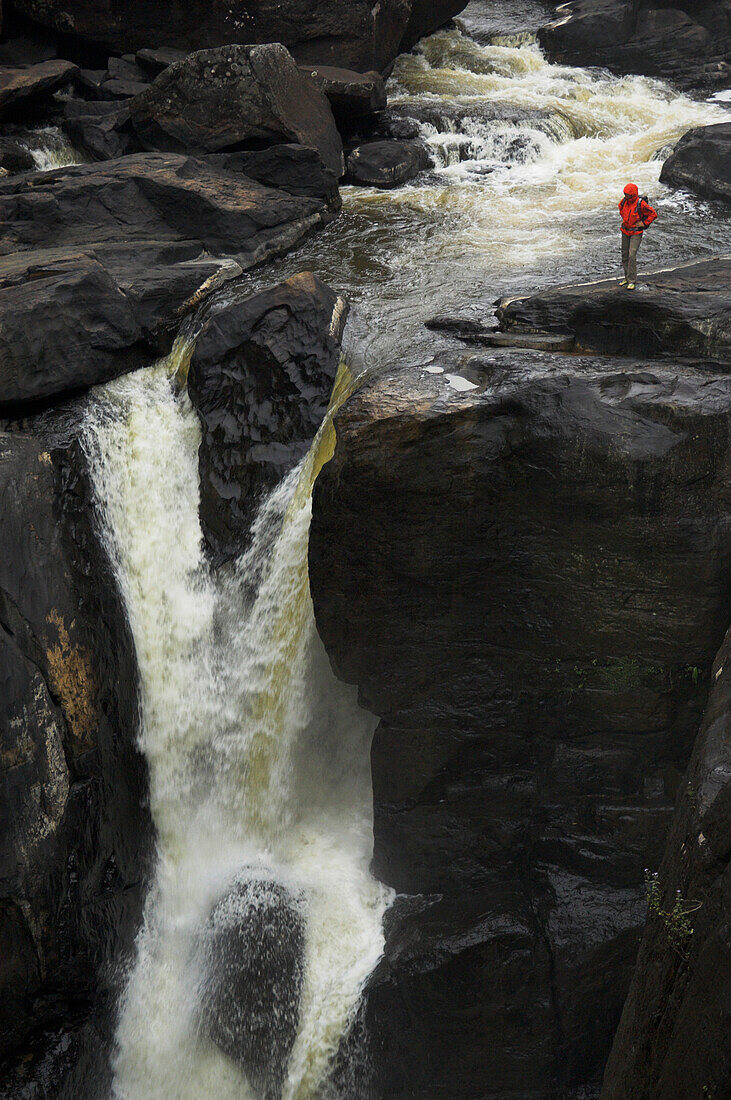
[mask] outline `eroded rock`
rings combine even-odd
[[[388,189],[400,186],[431,166],[431,160],[424,145],[417,142],[395,141],[377,141],[358,146],[347,156],[347,178],[348,182]]]
[[[201,934],[199,944],[199,964],[202,974],[199,996],[199,1019],[202,1032],[241,1067],[263,1100],[276,1100],[280,1097],[288,1057],[297,1034],[300,992],[302,987],[305,926],[303,900],[278,882],[251,878],[243,874],[216,904]]]
[[[731,637],[728,633],[710,672],[710,696],[688,770],[682,783],[668,843],[656,879],[654,907],[649,909],[637,966],[604,1077],[601,1100],[673,1100],[680,1096],[727,1096],[731,1087],[728,1039],[729,1027],[728,991],[731,986],[731,684]]]
[[[307,271],[250,298],[242,295],[222,308],[213,305],[197,340],[188,380],[189,393],[204,426],[200,451],[201,523],[209,549],[217,562],[241,553],[262,493],[272,487],[304,456],[325,415],[338,366],[342,333],[347,313],[343,300],[313,275]]]
[[[677,787],[692,747],[713,657],[727,623],[731,382],[727,377],[676,362],[668,365],[497,351],[444,363],[440,374],[391,367],[352,396],[334,419],[338,446],[315,485],[309,555],[310,581],[318,628],[339,677],[358,686],[362,703],[382,718],[373,741],[374,872],[401,893],[423,896],[387,928],[386,969],[376,973],[366,1007],[377,1095],[532,1096],[596,1091],[631,977],[645,914],[643,868],[659,864]]]

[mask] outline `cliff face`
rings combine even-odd
[[[36,1076],[33,1052],[49,1061],[49,1084],[60,1090],[65,1072],[54,1060],[54,1033],[67,1035],[55,1053],[73,1063],[81,1057],[74,1035],[93,1011],[100,1024],[118,965],[130,948],[139,921],[152,835],[146,800],[146,768],[134,745],[137,726],[137,672],[133,646],[112,573],[96,537],[87,474],[77,444],[47,445],[36,435],[15,433],[0,435],[0,492],[3,520],[0,530],[0,751],[0,938],[3,962],[0,971],[0,1060],[23,1042],[23,1066],[0,1083],[17,1096],[27,1073]]]
[[[731,631],[726,637],[710,672],[711,693],[688,770],[682,785],[665,854],[651,889],[649,915],[633,981],[605,1074],[602,1100],[622,1100],[630,1095],[638,1100],[668,1100],[680,1096],[722,1097],[731,1093],[731,1068],[728,1041],[730,1019],[727,994],[731,984],[731,874],[728,861],[731,854]]]
[[[709,669],[728,620],[729,383],[680,364],[660,366],[577,357],[550,360],[528,352],[498,352],[442,374],[396,369],[365,385],[337,415],[337,451],[316,485],[310,548],[310,578],[318,626],[338,675],[359,685],[362,702],[382,718],[372,749],[375,820],[374,872],[406,897],[392,911],[384,964],[373,978],[364,1012],[381,1096],[578,1096],[601,1072],[624,1001],[645,916],[644,867],[658,866],[675,796],[700,718]]]

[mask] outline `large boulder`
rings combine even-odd
[[[142,365],[170,346],[183,307],[221,268],[223,257],[234,257],[238,272],[290,248],[313,228],[333,217],[323,200],[276,191],[219,167],[174,154],[146,153],[94,165],[75,166],[37,175],[29,185],[23,177],[0,184],[0,319],[6,351],[0,369],[0,407],[50,399]]]
[[[69,62],[62,60],[49,60],[35,65],[19,68],[0,68],[0,115],[6,115],[21,106],[27,106],[49,97],[57,90],[70,82],[77,71],[77,67]]]
[[[340,65],[360,71],[383,70],[395,59],[410,17],[413,0],[383,0],[375,6],[371,0],[321,0],[315,5],[305,0],[231,0],[227,3],[213,3],[209,0],[133,0],[118,8],[105,0],[14,0],[14,7],[46,27],[122,53],[150,47],[172,47],[190,52],[237,42],[282,42],[302,62]]]
[[[198,335],[188,378],[189,395],[202,421],[203,433],[200,450],[201,522],[208,547],[217,563],[241,552],[263,491],[270,489],[304,456],[325,415],[338,366],[342,333],[347,312],[342,298],[307,271],[252,297],[242,293],[220,309],[213,303]]]
[[[397,141],[377,141],[359,145],[350,152],[347,158],[347,182],[387,189],[391,189],[402,185],[431,166],[431,160],[425,146],[419,142]]]
[[[731,123],[722,123],[693,129],[683,136],[663,165],[660,180],[668,186],[686,189],[710,199],[731,201]]]
[[[387,99],[385,84],[378,72],[360,73],[334,66],[318,65],[320,66],[301,66],[301,71],[328,99],[340,129],[369,118],[385,108]]]
[[[645,74],[674,81],[686,89],[710,89],[726,86],[731,70],[728,61],[731,44],[731,28],[726,0],[571,0],[561,10],[555,22],[541,29],[539,39],[550,58],[580,65],[603,65],[617,72]]]
[[[110,564],[97,538],[87,469],[78,444],[57,439],[46,434],[11,433],[0,436],[0,737],[0,1058],[11,1071],[14,1063],[26,1070],[33,1056],[24,1043],[32,1031],[34,1049],[44,1045],[46,1035],[67,1035],[112,1000],[118,967],[128,962],[140,917],[153,840],[147,801],[147,770],[136,746],[138,727],[137,674],[134,647]],[[5,1077],[0,1078],[1,1095],[25,1095],[24,1091],[5,1091]],[[66,431],[77,412],[67,410]],[[62,1095],[60,1075],[53,1095]]]
[[[731,681],[731,635],[729,631],[710,672],[711,694],[686,776],[683,781],[666,851],[659,869],[648,876],[648,918],[635,974],[605,1074],[601,1100],[674,1100],[679,1096],[718,1097],[731,1095],[731,1066],[729,1044],[731,969]]]
[[[328,101],[310,80],[302,76],[290,54],[281,44],[246,46],[234,45],[195,53],[167,67],[147,90],[133,100],[130,106],[133,124],[144,148],[194,153],[213,152],[254,141],[272,144],[284,141],[293,141],[316,149],[325,165],[339,177],[343,171],[342,145]]]
[[[728,483],[731,452],[731,388],[728,377],[685,365],[496,350],[465,362],[451,355],[426,370],[392,367],[366,383],[336,414],[336,451],[315,485],[309,552],[310,583],[318,629],[339,677],[358,686],[362,703],[382,719],[373,739],[374,873],[412,901],[395,912],[387,933],[386,961],[371,983],[366,1011],[378,1095],[491,1098],[595,1095],[630,981],[645,915],[644,868],[659,865],[676,793],[698,726],[713,659],[727,624],[731,551]]]
[[[202,974],[199,992],[199,1021],[202,1032],[241,1067],[262,1100],[279,1100],[288,1059],[298,1031],[299,1004],[304,968],[305,919],[302,899],[277,882],[248,877],[244,872],[215,905],[199,938],[199,964]]]
[[[528,296],[505,298],[498,303],[497,314],[501,329],[508,332],[540,330],[573,334],[584,349],[606,353],[645,354],[652,356],[698,356],[727,368],[731,346],[731,255],[717,257],[639,276],[637,289],[630,293],[615,280],[549,288]]]
[[[324,203],[334,211],[341,209],[341,201],[337,177],[330,169],[326,168],[316,150],[302,145],[288,144],[270,146],[264,149],[227,153],[211,154],[205,159],[209,163],[215,164],[230,172],[243,175],[268,187],[291,194],[311,197]]]

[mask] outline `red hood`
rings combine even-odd
[[[639,194],[637,185],[630,183],[625,186],[624,191],[624,195],[631,200],[635,200]]]

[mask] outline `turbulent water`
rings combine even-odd
[[[204,560],[198,516],[198,419],[171,379],[190,349],[181,342],[170,361],[99,389],[87,419],[86,439],[109,547],[125,597],[141,672],[141,745],[150,765],[152,811],[159,836],[156,881],[147,902],[138,954],[120,1008],[114,1090],[118,1100],[237,1100],[253,1095],[239,1068],[199,1033],[196,941],[212,907],[237,875],[282,884],[305,902],[306,942],[300,1020],[282,1094],[288,1100],[317,1097],[366,979],[382,950],[382,918],[389,896],[368,874],[372,840],[369,746],[375,721],[357,707],[354,692],[335,681],[315,630],[307,576],[307,547],[313,478],[334,444],[329,419],[302,465],[277,488],[258,514],[251,550],[224,576],[212,576]],[[415,119],[432,152],[434,168],[395,193],[346,187],[344,215],[291,256],[249,275],[251,291],[309,267],[359,307],[348,331],[350,361],[364,367],[429,358],[442,339],[424,330],[423,319],[449,308],[485,314],[497,295],[570,278],[589,279],[618,272],[619,244],[616,203],[630,177],[649,195],[660,215],[643,245],[641,265],[657,267],[730,247],[729,224],[708,204],[659,186],[662,152],[688,128],[727,117],[723,106],[693,101],[657,81],[548,64],[531,34],[517,30],[541,22],[545,6],[525,0],[518,4],[471,4],[458,28],[439,32],[397,63],[389,88],[392,112]],[[349,383],[341,372],[336,404]]]
[[[314,1096],[357,1003],[360,987],[382,952],[382,918],[388,894],[368,873],[372,842],[369,748],[375,720],[358,708],[353,692],[334,679],[315,629],[307,575],[307,548],[313,479],[335,443],[328,419],[304,462],[279,487],[259,512],[252,547],[224,579],[211,577],[203,558],[198,513],[198,421],[186,397],[174,392],[174,359],[106,386],[89,412],[86,435],[96,490],[130,618],[141,672],[141,745],[150,765],[151,809],[159,835],[156,883],[148,900],[138,959],[122,1004],[114,1094],[125,1100],[197,1100],[211,1094],[222,1100],[251,1096],[238,1067],[198,1034],[195,942],[213,905],[236,876],[283,883],[305,902],[306,940],[299,1027],[282,1095],[290,1100]]]
[[[56,126],[46,126],[23,132],[19,139],[20,143],[32,155],[37,171],[48,171],[58,168],[83,163],[87,160],[71,143],[60,128]]]

